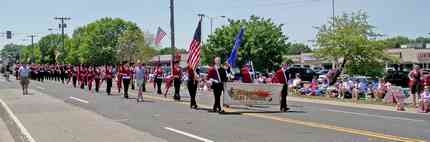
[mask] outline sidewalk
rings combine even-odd
[[[6,125],[6,122],[0,118],[0,142],[14,142],[14,140],[8,129]]]
[[[423,113],[417,113],[415,109],[407,108],[406,107],[406,111],[396,111],[395,106],[378,105],[370,104],[366,104],[360,103],[356,104],[351,102],[344,102],[332,100],[325,100],[306,98],[294,96],[288,96],[288,101],[304,102],[309,103],[313,103],[322,104],[339,106],[348,107],[360,108],[377,110],[392,111],[403,113],[408,113],[421,114],[425,114]]]
[[[151,135],[147,133],[136,130],[123,124],[86,110],[71,105],[47,95],[41,93],[34,90],[28,90],[33,95],[26,96],[22,96],[18,90],[12,89],[4,89],[0,91],[0,97],[7,105],[16,117],[22,124],[31,136],[37,142],[94,142],[98,141],[103,142],[140,142],[147,141],[152,142],[156,141],[159,142],[164,140]]]

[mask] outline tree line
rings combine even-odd
[[[430,38],[421,37],[414,39],[400,36],[382,39],[381,34],[375,32],[376,27],[369,23],[367,13],[362,11],[347,13],[329,19],[327,23],[318,27],[314,45],[317,49],[311,49],[308,45],[301,43],[291,43],[283,30],[284,25],[275,23],[269,18],[264,18],[252,15],[249,19],[229,19],[228,24],[215,29],[214,33],[210,34],[204,43],[201,52],[203,65],[210,65],[215,56],[220,56],[224,62],[229,56],[233,47],[235,38],[241,28],[245,29],[244,37],[241,46],[238,51],[237,65],[239,67],[252,61],[256,70],[263,72],[270,72],[275,70],[285,63],[290,63],[289,55],[312,52],[321,59],[333,62],[340,68],[345,69],[346,73],[353,75],[365,75],[374,76],[382,74],[384,62],[396,62],[395,58],[388,56],[383,52],[387,48],[399,48],[401,44],[414,43],[430,43]],[[34,46],[28,45],[27,46],[10,44],[5,46],[0,53],[2,57],[6,57],[11,60],[18,59],[22,63],[30,63],[33,53],[35,63],[48,64],[116,64],[124,62],[147,62],[154,56],[160,54],[170,54],[174,51],[169,48],[156,49],[152,42],[154,38],[152,34],[143,31],[135,23],[118,18],[111,18],[107,17],[95,21],[74,30],[73,35],[64,37],[66,47],[62,47],[61,34],[52,34],[42,37]],[[186,53],[186,49],[179,49],[181,53]]]

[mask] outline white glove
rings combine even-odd
[[[219,83],[219,81],[214,79],[210,79],[211,82],[214,83]]]

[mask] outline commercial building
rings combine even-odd
[[[391,56],[396,57],[399,59],[399,63],[395,64],[387,62],[387,68],[395,68],[399,67],[401,69],[407,69],[407,70],[411,69],[414,64],[419,64],[422,68],[430,70],[430,44],[409,44],[407,45],[402,45],[401,48],[396,48],[386,49],[385,52],[386,53]],[[311,53],[305,53],[298,55],[294,55],[288,56],[293,62],[294,64],[298,64],[312,67],[317,66],[322,66],[326,68],[331,68],[332,63],[329,61],[325,61],[320,59],[316,57]]]

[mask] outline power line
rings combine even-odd
[[[68,27],[67,26],[65,23],[66,20],[70,20],[72,18],[66,17],[57,17],[53,18],[56,20],[60,20],[61,21],[61,25],[60,23],[59,27],[61,30],[62,47],[63,52],[65,49],[65,44],[64,37],[65,39],[64,34],[64,28]]]
[[[254,6],[259,7],[276,7],[289,8],[293,8],[307,6],[310,4],[315,4],[313,3],[321,2],[321,0],[296,0],[298,1],[281,2],[275,2],[267,3],[257,4]],[[230,8],[244,8],[244,6],[242,5],[235,5]]]

